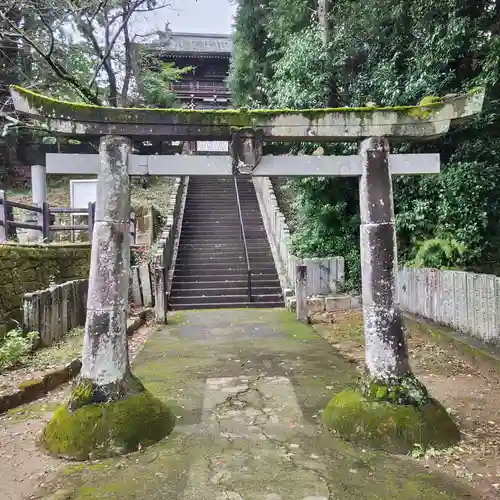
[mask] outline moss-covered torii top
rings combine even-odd
[[[143,140],[149,138],[173,140],[229,140],[233,131],[244,128],[262,131],[263,139],[269,141],[290,141],[340,142],[353,141],[372,136],[384,136],[393,141],[408,141],[434,138],[445,134],[453,127],[459,125],[481,111],[484,98],[484,89],[475,89],[464,95],[447,98],[424,98],[418,106],[345,108],[256,110],[198,110],[143,108],[112,108],[65,102],[42,96],[14,85],[10,91],[17,112],[43,122],[50,133],[75,136],[89,135],[93,136],[113,134],[127,136]]]

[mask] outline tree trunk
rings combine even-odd
[[[318,5],[317,9],[318,15],[318,21],[321,28],[322,28],[323,40],[326,43],[329,37],[328,14],[329,10],[330,0],[318,0]]]
[[[136,384],[130,373],[126,331],[130,261],[129,221],[130,217],[130,187],[127,166],[132,144],[128,138],[114,136],[101,137],[100,148],[100,170],[98,176],[97,198],[92,247],[86,322],[81,371],[79,385],[83,382],[92,387],[92,396],[86,398],[85,403],[102,402],[119,399],[136,388]],[[73,406],[77,406],[81,403],[72,398]]]
[[[411,374],[408,358],[408,353],[401,312],[396,296],[397,251],[391,176],[389,168],[389,144],[385,138],[368,138],[362,142],[360,152],[363,162],[363,171],[360,181],[361,243],[362,289],[365,341],[365,360],[368,373],[370,379],[389,386],[398,382],[401,378]]]

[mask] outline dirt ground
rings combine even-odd
[[[37,498],[32,492],[42,486],[54,476],[56,472],[67,466],[68,462],[50,457],[40,451],[36,445],[36,438],[43,428],[51,413],[59,403],[67,398],[69,391],[69,383],[50,393],[45,397],[33,403],[16,408],[0,416],[0,477],[2,478],[0,486],[0,500],[25,500]],[[130,358],[134,359],[146,342],[154,327],[150,324],[139,329],[129,340],[129,348]]]
[[[443,451],[430,450],[425,454],[416,448],[413,453],[413,457],[432,469],[438,469],[454,476],[479,489],[484,499],[500,499],[500,376],[487,378],[479,373],[465,357],[450,353],[428,337],[410,327],[408,332],[409,350],[413,369],[416,375],[426,384],[432,395],[444,405],[459,425],[463,439],[457,446]],[[332,346],[336,350],[361,368],[364,355],[362,320],[362,311],[343,311],[315,315],[313,319],[314,327]]]

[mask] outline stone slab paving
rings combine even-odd
[[[240,500],[329,500],[328,481],[323,477],[326,467],[319,455],[305,453],[298,444],[297,433],[303,433],[305,427],[301,410],[290,379],[286,377],[241,377],[208,378],[203,407],[203,420],[207,423],[211,433],[220,444],[220,450],[216,458],[196,460],[192,465],[185,492],[185,500],[218,500],[229,499]],[[312,427],[308,433],[315,432]]]
[[[296,323],[292,314],[281,310],[250,310],[196,311],[173,315],[169,325],[157,328],[135,362],[134,371],[154,394],[170,403],[177,416],[178,425],[170,437],[154,446],[129,456],[92,464],[79,464],[68,467],[56,481],[39,493],[39,498],[63,499],[212,500],[362,500],[442,500],[475,499],[479,496],[449,478],[422,468],[409,457],[396,457],[357,448],[329,434],[320,423],[321,410],[336,392],[356,382],[357,374],[352,364],[333,353],[329,345],[308,326]]]

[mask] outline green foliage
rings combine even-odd
[[[446,94],[468,92],[479,86],[487,86],[487,99],[483,113],[472,125],[427,144],[403,144],[392,147],[395,153],[440,152],[442,162],[442,174],[430,176],[401,177],[393,179],[400,263],[420,261],[442,267],[458,267],[483,272],[500,272],[500,209],[497,184],[500,172],[500,67],[497,62],[500,51],[500,5],[485,1],[450,0],[444,3],[433,0],[339,0],[330,3],[328,37],[323,36],[314,13],[317,3],[304,0],[269,0],[257,3],[264,12],[257,38],[254,26],[242,25],[255,0],[241,0],[236,21],[235,59],[239,69],[231,73],[232,88],[251,94],[253,106],[362,106],[372,101],[378,106],[396,106],[412,104],[432,104]],[[359,281],[357,182],[340,178],[292,179],[289,188],[295,196],[293,220],[295,250],[303,256],[343,255],[346,259],[346,272],[353,284]],[[325,154],[355,154],[355,150],[349,145],[324,145]],[[275,145],[275,152],[312,152],[316,145],[309,144],[290,147]],[[249,41],[265,40],[264,44],[250,45]],[[265,63],[272,64],[273,71],[263,70]],[[436,247],[436,240],[448,243]],[[260,96],[251,91],[260,88]]]
[[[180,106],[180,102],[174,92],[170,90],[170,85],[174,82],[180,80],[183,75],[192,71],[192,67],[180,68],[176,68],[173,63],[162,63],[159,70],[155,70],[150,67],[142,71],[140,78],[141,94],[147,106],[153,106],[167,108],[174,108]]]
[[[320,31],[317,26],[309,26],[290,38],[287,49],[275,64],[273,78],[266,81],[264,88],[269,100],[273,106],[297,108],[320,107],[326,105],[325,96],[327,96],[329,83],[331,79],[331,59],[330,54],[321,37]]]
[[[38,332],[32,332],[24,333],[21,328],[17,328],[6,333],[5,337],[0,345],[0,373],[10,368],[23,361],[24,358],[32,351],[33,347],[39,336]]]
[[[263,81],[271,72],[271,62],[266,56],[270,42],[267,36],[266,29],[268,12],[266,7],[270,0],[248,0],[238,2],[236,13],[235,24],[236,29],[233,42],[235,48],[230,69],[229,85],[231,89],[235,103],[240,106],[250,106],[256,103],[264,104],[266,100],[263,90]]]
[[[419,245],[415,258],[407,263],[409,266],[421,268],[459,269],[463,261],[466,250],[465,246],[459,243],[455,239],[444,240],[437,238],[427,240]]]

